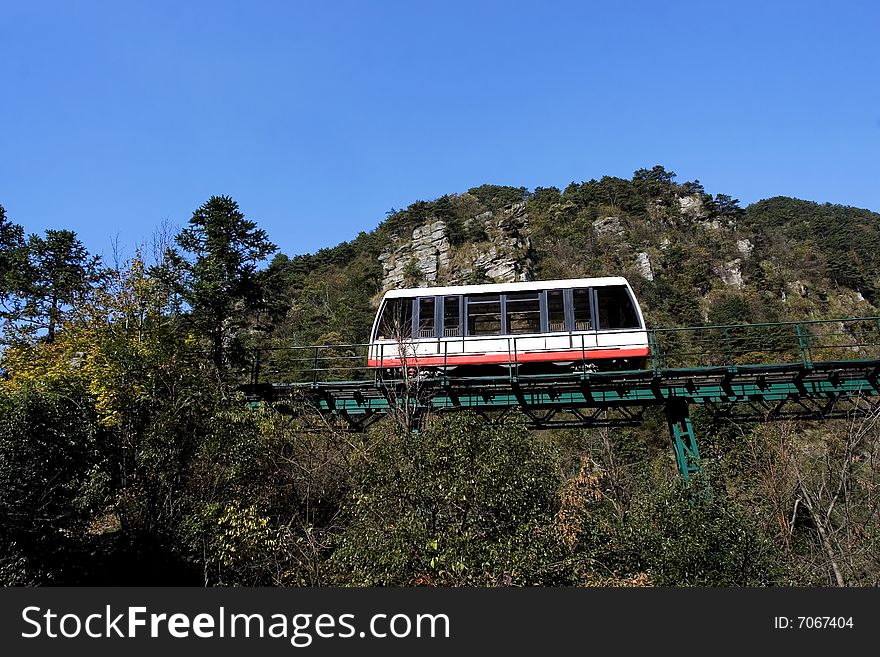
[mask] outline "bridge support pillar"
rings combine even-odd
[[[671,398],[667,403],[665,409],[678,468],[682,477],[687,481],[694,475],[698,474],[701,469],[699,452],[696,438],[690,416],[687,401],[677,398]]]

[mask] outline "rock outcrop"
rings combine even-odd
[[[636,267],[640,274],[648,281],[654,281],[654,276],[653,269],[649,255],[647,252],[639,252],[636,257]]]
[[[597,235],[607,235],[622,236],[624,233],[624,229],[620,218],[616,216],[606,216],[595,220],[593,223],[593,227]]]
[[[420,287],[481,282],[508,282],[532,280],[535,264],[531,245],[529,224],[524,202],[497,212],[484,212],[470,219],[469,224],[475,224],[487,238],[483,241],[453,246],[449,239],[447,223],[440,219],[433,219],[414,228],[410,236],[397,238],[379,257],[383,267],[383,290],[405,287]]]
[[[695,194],[678,197],[679,208],[679,212],[682,216],[689,217],[696,220],[703,220],[709,217],[710,213],[706,208],[701,197]]]
[[[741,259],[737,258],[722,265],[714,268],[714,272],[721,280],[725,285],[739,289],[743,287],[743,277],[741,267]]]

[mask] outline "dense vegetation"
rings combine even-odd
[[[235,388],[253,345],[363,342],[383,283],[379,253],[426,221],[443,219],[451,247],[462,250],[489,238],[476,217],[525,202],[538,277],[623,273],[632,280],[654,326],[873,315],[880,288],[880,215],[864,210],[775,197],[742,209],[731,196],[708,194],[698,182],[676,183],[674,174],[656,166],[626,179],[610,178],[535,190],[487,185],[390,212],[382,225],[334,248],[292,257],[277,253],[268,236],[227,197],[211,197],[179,234],[112,266],[90,255],[70,229],[29,236],[0,209],[0,296],[3,324],[0,432],[0,583],[12,584],[363,585],[612,585],[880,585],[880,425],[876,417],[837,422],[735,426],[701,412],[695,418],[704,458],[705,480],[682,485],[674,467],[662,413],[651,414],[641,428],[529,432],[515,415],[495,424],[469,414],[428,418],[421,432],[411,432],[405,419],[390,417],[363,435],[311,428],[304,420],[269,407],[250,409]],[[648,254],[651,277],[637,266],[638,254]]]

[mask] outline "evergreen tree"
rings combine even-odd
[[[177,274],[176,287],[191,311],[190,317],[198,331],[209,339],[212,359],[219,373],[225,371],[225,341],[232,329],[234,320],[243,318],[247,311],[256,307],[262,300],[261,287],[257,273],[257,265],[278,248],[269,240],[265,231],[257,228],[256,223],[244,217],[236,201],[227,196],[213,196],[194,212],[187,227],[176,237],[176,244],[191,257],[185,257],[176,252],[169,253],[170,268]]]
[[[0,304],[5,309],[1,316],[8,316],[8,304],[16,290],[20,289],[22,273],[26,270],[25,264],[27,255],[23,227],[8,221],[4,207],[0,204]]]
[[[74,231],[47,229],[43,238],[35,234],[29,236],[27,243],[27,258],[20,260],[25,269],[18,274],[18,307],[12,316],[22,321],[32,331],[45,330],[48,343],[54,341],[57,329],[64,316],[65,310],[81,298],[88,289],[101,280],[103,273],[98,256],[91,256]]]
[[[656,165],[650,170],[643,168],[634,172],[632,182],[634,186],[645,198],[652,199],[663,199],[668,197],[672,192],[672,187],[676,175],[674,172],[668,171],[661,165]]]

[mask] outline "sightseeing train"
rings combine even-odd
[[[648,338],[641,309],[627,280],[621,277],[596,278],[402,289],[385,292],[372,328],[368,367],[396,372],[404,368],[412,372],[497,372],[499,367],[514,368],[520,373],[643,369],[649,354]]]

